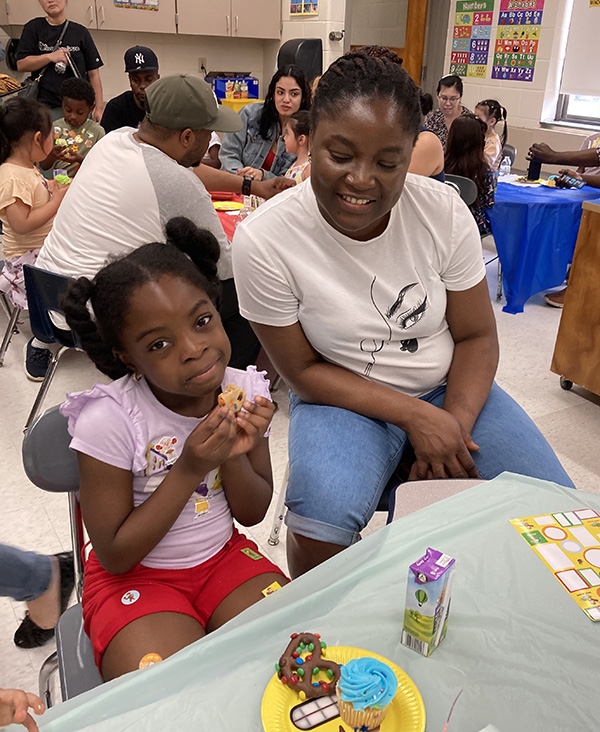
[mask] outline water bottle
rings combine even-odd
[[[502,161],[499,170],[500,176],[510,175],[511,171],[511,160],[509,156],[505,156]]]

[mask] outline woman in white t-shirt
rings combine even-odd
[[[406,173],[421,121],[418,90],[404,69],[386,60],[352,52],[334,62],[319,83],[313,104],[311,142],[312,178],[275,197],[237,227],[233,245],[234,274],[242,313],[251,322],[274,365],[292,389],[290,419],[290,479],[287,492],[288,558],[292,576],[299,575],[355,541],[375,510],[383,489],[401,461],[409,463],[410,478],[492,477],[506,470],[573,485],[551,449],[524,411],[493,382],[498,362],[498,343],[477,228],[469,210],[451,189],[434,180]]]

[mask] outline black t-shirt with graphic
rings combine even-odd
[[[145,111],[139,108],[136,103],[132,91],[127,91],[112,99],[106,104],[101,122],[101,126],[104,128],[106,133],[125,126],[137,128],[145,116]]]
[[[83,78],[88,79],[87,72],[101,67],[103,63],[89,31],[83,25],[70,21],[60,47],[67,48],[70,52],[72,61]],[[16,55],[17,61],[29,56],[45,54],[52,52],[63,30],[64,24],[57,26],[50,25],[46,18],[36,18],[25,24]],[[75,76],[68,64],[65,73],[57,72],[54,64],[49,63],[39,83],[38,100],[53,108],[61,105],[59,90],[62,83],[65,79]],[[33,79],[38,76],[42,68],[32,73]]]

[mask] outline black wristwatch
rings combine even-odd
[[[244,175],[242,185],[241,191],[242,195],[247,196],[251,195],[251,186],[253,181],[253,177],[249,175]]]

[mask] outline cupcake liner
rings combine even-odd
[[[379,727],[386,716],[389,704],[380,709],[375,709],[367,707],[363,710],[354,709],[353,704],[342,699],[338,688],[336,688],[339,712],[342,721],[354,728],[360,728],[365,727],[369,730],[373,730]]]

